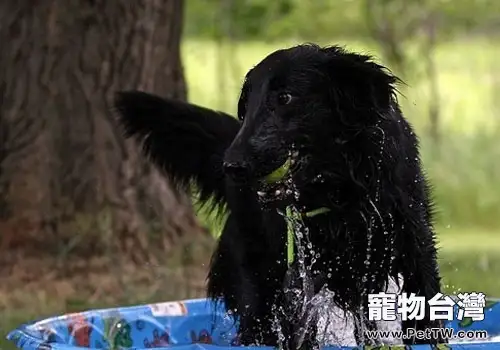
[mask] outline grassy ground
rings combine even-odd
[[[461,291],[472,292],[472,291],[483,292],[488,296],[495,297],[500,297],[500,279],[498,278],[500,271],[500,240],[498,239],[500,231],[473,230],[473,229],[462,230],[450,228],[441,228],[438,233],[440,266],[443,277],[443,286],[447,292],[455,294]]]
[[[500,72],[495,68],[500,47],[485,41],[461,41],[440,46],[437,53],[442,107],[442,128],[449,136],[444,146],[438,151],[424,139],[424,161],[437,193],[437,203],[440,214],[438,234],[440,249],[439,257],[445,291],[452,293],[463,291],[481,291],[490,296],[500,297],[500,190],[498,183],[500,147],[496,137],[473,137],[479,130],[498,131],[499,107],[495,95],[500,85]],[[112,258],[93,267],[96,273],[86,272],[56,278],[51,270],[42,272],[35,269],[43,263],[33,263],[34,267],[29,272],[12,269],[0,276],[0,350],[14,348],[3,340],[5,333],[21,323],[50,315],[96,307],[112,306],[170,299],[185,296],[179,292],[163,292],[176,282],[175,278],[167,274],[142,276],[143,271],[151,272],[152,266],[141,267],[122,266],[122,275],[135,277],[119,283],[110,279],[110,266],[116,266]],[[185,41],[183,51],[190,101],[233,113],[244,73],[272,50],[294,42],[274,44],[248,43],[234,47],[218,49],[212,43]],[[425,130],[427,101],[426,82],[415,79],[409,82],[402,102],[404,110],[421,135]],[[375,47],[362,43],[349,43],[350,48],[377,54]],[[218,51],[224,56],[223,66],[218,66]],[[236,57],[229,62],[226,57]]]
[[[500,45],[486,40],[462,40],[440,45],[436,51],[436,63],[438,72],[440,109],[440,127],[443,137],[439,148],[427,138],[428,124],[428,82],[418,74],[412,74],[405,78],[406,85],[400,88],[402,95],[400,99],[405,115],[415,127],[421,140],[424,164],[435,190],[441,223],[445,226],[449,224],[465,226],[500,227],[500,186],[494,186],[500,176],[500,162],[493,161],[500,158],[500,102],[500,72],[497,68],[496,58],[500,53]],[[234,114],[242,80],[247,71],[273,50],[298,43],[293,41],[276,43],[253,42],[220,47],[208,42],[186,41],[183,47],[183,56],[191,101],[201,105],[223,110]],[[338,41],[347,48],[381,57],[373,44]],[[412,57],[413,61],[417,61],[417,57]]]

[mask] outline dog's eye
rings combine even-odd
[[[285,105],[291,102],[292,98],[291,94],[282,92],[283,93],[279,93],[277,97],[277,101],[279,105]]]

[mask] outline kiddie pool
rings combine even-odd
[[[214,310],[215,306],[205,299],[196,299],[183,301],[107,309],[93,310],[85,312],[62,315],[23,325],[9,333],[7,337],[21,350],[65,350],[100,349],[128,349],[139,350],[153,348],[169,350],[224,350],[238,345],[235,321],[224,313],[221,304]],[[490,337],[500,339],[500,299],[487,302],[484,321],[473,322],[469,319],[449,321],[447,326],[457,330],[486,330]],[[433,347],[429,345],[380,347],[326,347],[322,349],[377,349],[424,350],[428,349],[487,350],[500,349],[500,342],[492,339],[481,342],[455,343]],[[248,349],[274,349],[270,347],[244,347]]]

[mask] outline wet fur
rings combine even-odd
[[[366,306],[366,294],[384,290],[389,275],[395,278],[401,273],[404,277],[403,291],[431,297],[441,290],[432,222],[432,205],[429,186],[422,170],[416,135],[401,113],[396,97],[397,79],[369,57],[348,52],[338,47],[321,48],[315,45],[302,45],[273,53],[249,72],[245,80],[238,106],[238,119],[216,111],[140,92],[122,92],[117,95],[116,104],[122,124],[129,135],[142,142],[146,154],[169,174],[175,183],[185,187],[193,181],[201,192],[201,200],[226,206],[229,214],[217,248],[213,255],[208,280],[208,297],[222,300],[240,319],[240,343],[276,345],[278,336],[272,331],[272,304],[284,304],[283,285],[286,269],[286,221],[275,211],[294,201],[289,198],[264,206],[256,197],[257,178],[267,174],[281,164],[291,143],[300,149],[302,166],[293,179],[301,195],[297,205],[303,211],[322,207],[329,207],[331,212],[305,220],[314,249],[320,256],[313,269],[319,277],[315,292],[325,283],[335,294],[336,304],[358,316],[360,305]],[[275,92],[285,88],[296,96],[293,107],[278,109],[272,99]],[[245,163],[248,178],[229,176],[222,167],[224,161]],[[442,325],[427,319],[403,322],[403,328],[423,329]],[[305,347],[314,347],[314,329],[310,329]],[[290,336],[298,321],[291,319],[284,331]],[[364,264],[370,251],[369,264]],[[368,321],[365,327],[374,328]]]

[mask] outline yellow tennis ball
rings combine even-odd
[[[290,168],[291,163],[291,159],[287,158],[283,165],[282,165],[264,178],[265,182],[269,183],[269,184],[278,182],[284,178],[288,172]]]

